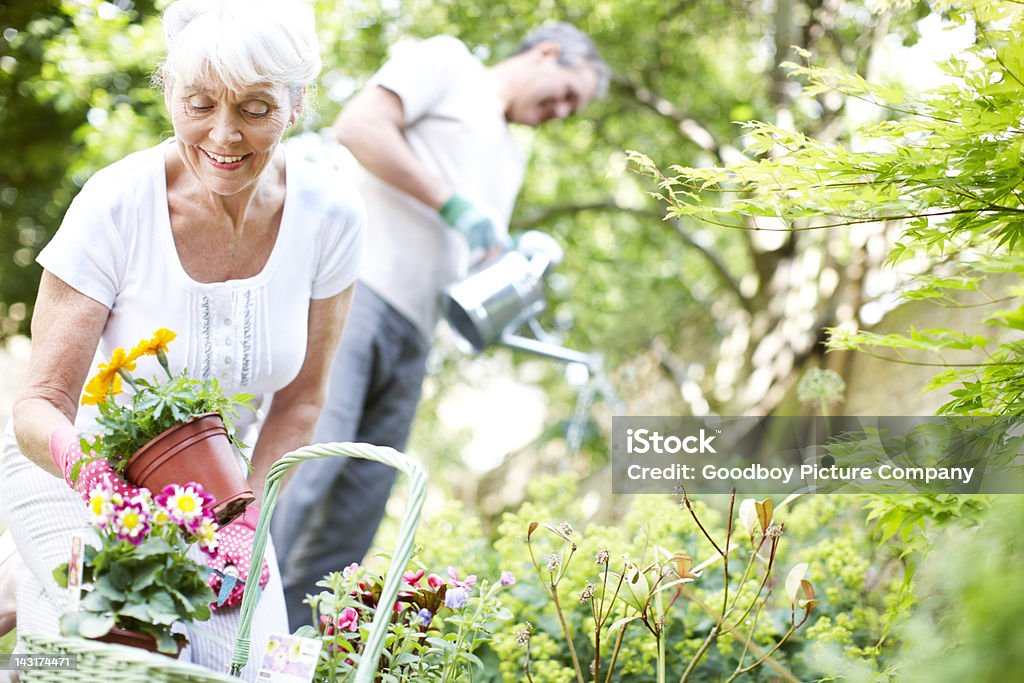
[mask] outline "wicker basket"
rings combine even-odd
[[[77,656],[77,670],[26,670],[21,674],[22,681],[78,681],[89,683],[111,679],[128,682],[165,682],[190,681],[216,683],[237,683],[237,676],[249,658],[251,624],[259,596],[258,581],[246,584],[240,613],[239,632],[234,645],[231,674],[215,672],[197,665],[178,662],[167,657],[131,648],[74,637],[22,636],[30,652],[48,655],[73,654]],[[356,674],[355,683],[371,683],[387,636],[387,624],[400,588],[402,573],[412,555],[414,537],[426,491],[426,474],[417,461],[392,449],[356,443],[332,443],[308,446],[289,453],[274,464],[267,476],[260,519],[255,534],[250,566],[258,567],[262,562],[269,534],[269,524],[285,473],[292,467],[308,460],[331,457],[352,457],[384,463],[405,473],[410,479],[410,498],[379,602]]]

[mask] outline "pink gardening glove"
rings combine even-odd
[[[84,457],[80,444],[81,436],[72,425],[56,429],[51,435],[49,442],[50,453],[56,466],[63,474],[66,482],[76,490],[87,504],[90,499],[90,493],[98,485],[106,483],[126,500],[132,498],[139,492],[138,488],[127,483],[117,474],[106,459],[101,458],[81,468],[76,482],[72,483],[70,479],[71,472],[75,464]]]
[[[241,605],[245,582],[249,576],[249,564],[255,530],[259,517],[259,508],[251,504],[242,515],[217,532],[218,546],[208,565],[213,570],[208,579],[208,583],[218,596],[217,601],[211,604],[211,609],[215,609],[223,605],[234,607]],[[263,559],[259,580],[260,587],[265,587],[270,577],[269,565]],[[225,582],[224,576],[238,578],[235,582],[230,578]]]

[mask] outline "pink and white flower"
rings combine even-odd
[[[149,530],[150,511],[147,502],[144,498],[137,496],[127,502],[114,508],[113,527],[118,539],[130,541],[133,545],[139,545],[144,539]]]
[[[112,518],[114,511],[114,502],[112,499],[112,490],[110,486],[102,483],[93,488],[90,492],[87,504],[89,515],[89,521],[92,525],[101,529],[105,528]]]
[[[156,499],[159,505],[166,508],[172,519],[179,524],[186,526],[202,518],[206,509],[214,504],[215,500],[203,490],[202,486],[194,482],[190,482],[184,486],[176,484],[167,485]]]
[[[217,533],[218,525],[214,518],[209,516],[203,518],[193,530],[193,533],[197,539],[200,549],[208,555],[213,556],[217,550],[218,544],[218,538]]]

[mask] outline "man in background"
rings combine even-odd
[[[366,203],[368,218],[363,267],[348,324],[334,361],[327,403],[317,427],[316,442],[357,441],[404,450],[421,392],[426,359],[438,320],[442,291],[465,276],[470,265],[493,255],[509,245],[508,226],[527,162],[513,138],[510,123],[534,127],[569,116],[606,91],[610,73],[591,39],[573,26],[561,23],[540,27],[525,37],[516,54],[488,68],[454,37],[437,36],[405,47],[391,57],[339,115],[332,130],[361,165],[360,189]],[[382,518],[396,470],[382,464],[356,459],[328,459],[304,462],[285,491],[274,515],[272,529],[284,580],[289,619],[293,629],[312,619],[304,595],[317,593],[316,582],[326,574],[363,560]]]

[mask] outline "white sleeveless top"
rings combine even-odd
[[[36,259],[44,268],[75,289],[111,309],[99,343],[96,364],[108,358],[116,347],[130,348],[162,326],[178,333],[167,354],[173,371],[186,367],[198,378],[217,377],[226,393],[243,392],[256,394],[256,403],[291,382],[303,364],[307,342],[307,323],[310,300],[333,297],[353,283],[358,268],[365,215],[360,200],[332,170],[313,165],[286,149],[286,195],[279,233],[270,256],[262,271],[250,278],[212,283],[197,283],[183,269],[173,239],[169,217],[163,144],[131,155],[94,174],[73,201],[57,233]],[[135,374],[144,378],[165,376],[153,357],[141,359]],[[75,423],[86,431],[92,426],[96,411],[83,405]],[[250,413],[239,420],[240,433],[253,424],[256,418]]]

